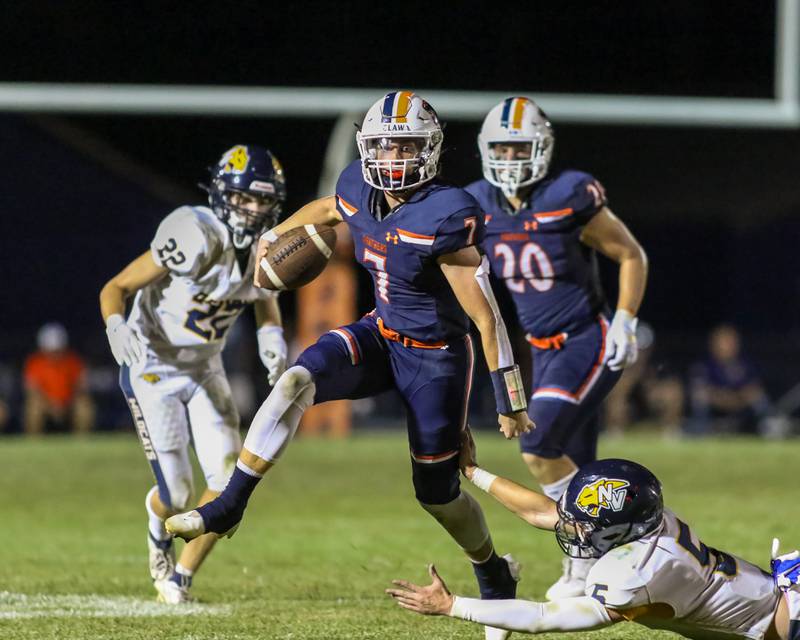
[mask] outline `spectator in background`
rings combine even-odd
[[[68,348],[68,337],[66,329],[60,323],[48,323],[41,327],[37,335],[38,350],[26,358],[24,369],[25,399],[23,423],[25,434],[40,435],[45,429],[63,431],[69,429],[78,433],[86,433],[94,427],[94,407],[85,385],[85,366],[79,355]]]
[[[690,390],[692,413],[690,431],[695,434],[720,433],[756,433],[759,421],[766,416],[770,408],[769,400],[753,366],[741,353],[741,339],[737,330],[731,325],[723,324],[712,330],[709,339],[709,355],[707,360],[693,365],[690,376]]]
[[[681,377],[673,371],[659,358],[654,357],[654,349],[655,336],[653,329],[646,323],[640,322],[637,329],[637,341],[639,348],[639,358],[634,364],[625,369],[621,378],[606,399],[606,416],[607,434],[619,436],[636,420],[654,420],[666,437],[677,437],[681,434],[684,415],[685,392]]]

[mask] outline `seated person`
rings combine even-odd
[[[60,431],[71,430],[82,433],[91,431],[94,420],[94,409],[92,401],[85,389],[85,366],[80,356],[68,347],[68,336],[65,328],[60,323],[47,323],[37,333],[38,350],[28,357],[24,366],[25,399],[23,424],[25,433],[35,435],[43,433],[46,429]]]
[[[690,375],[690,391],[692,412],[691,431],[698,434],[713,432],[756,433],[759,420],[765,417],[769,410],[770,404],[754,367],[741,353],[741,339],[737,330],[731,325],[723,324],[712,330],[709,339],[709,354],[707,359],[694,365]]]

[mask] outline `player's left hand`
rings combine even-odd
[[[425,587],[402,580],[393,580],[392,583],[397,587],[384,590],[389,595],[402,607],[415,612],[426,615],[448,615],[453,607],[454,598],[432,564],[427,567],[433,583]]]
[[[796,550],[779,556],[780,540],[774,537],[771,552],[771,568],[772,574],[776,587],[784,591],[789,589],[794,585],[800,584],[800,551]]]
[[[618,371],[634,363],[638,355],[636,332],[638,321],[631,313],[623,309],[617,309],[609,329],[606,341],[607,346],[606,363],[611,371]]]
[[[498,419],[499,429],[507,439],[511,439],[528,432],[535,428],[535,424],[531,420],[526,411],[520,411],[512,414],[499,414]]]
[[[283,336],[283,328],[272,325],[266,325],[258,328],[257,335],[259,356],[268,373],[268,381],[271,386],[274,386],[280,376],[286,369],[287,355],[287,346]]]

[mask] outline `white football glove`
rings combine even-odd
[[[613,371],[618,371],[632,364],[636,361],[638,354],[636,331],[638,320],[627,311],[623,309],[617,309],[609,329],[606,342],[607,346],[606,361],[609,368]]]
[[[259,328],[257,332],[257,336],[259,356],[268,373],[268,381],[271,386],[274,386],[280,376],[286,369],[287,355],[287,346],[283,336],[283,330],[280,326],[267,325]]]
[[[139,360],[144,355],[144,348],[138,337],[129,326],[125,323],[125,319],[119,314],[113,314],[106,320],[106,331],[113,356],[118,364],[130,366]]]

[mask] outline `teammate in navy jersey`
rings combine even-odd
[[[513,598],[515,583],[507,560],[496,555],[479,503],[459,489],[458,458],[461,431],[465,428],[473,370],[473,349],[469,332],[470,317],[478,327],[495,390],[500,429],[510,438],[531,429],[518,368],[514,363],[506,331],[490,288],[488,262],[476,249],[484,235],[483,215],[474,199],[464,191],[438,180],[437,173],[443,134],[438,118],[431,105],[409,91],[390,92],[371,107],[357,136],[360,158],[341,172],[335,195],[310,202],[263,239],[261,251],[280,234],[305,224],[328,225],[347,223],[354,241],[356,260],[373,275],[376,309],[357,322],[325,333],[280,379],[251,424],[233,479],[218,500],[170,520],[171,531],[188,538],[210,531],[224,534],[239,524],[249,496],[259,479],[275,463],[293,434],[304,410],[313,403],[370,396],[394,388],[400,393],[406,407],[413,480],[417,499],[442,525],[472,560],[483,598]]]
[[[623,368],[636,360],[636,314],[643,298],[647,273],[647,256],[629,230],[608,208],[603,186],[590,175],[576,170],[548,173],[554,142],[552,126],[540,108],[526,97],[512,97],[495,106],[485,118],[478,140],[485,177],[466,188],[479,202],[485,215],[486,233],[481,245],[491,262],[492,273],[510,292],[521,324],[533,351],[533,384],[529,413],[537,428],[521,437],[522,457],[547,496],[557,501],[580,466],[596,459],[599,405],[620,376]],[[583,594],[586,576],[592,561],[566,558],[562,578],[547,591],[548,600]],[[597,274],[596,251],[620,264],[618,301],[612,323],[607,322],[607,304]]]

